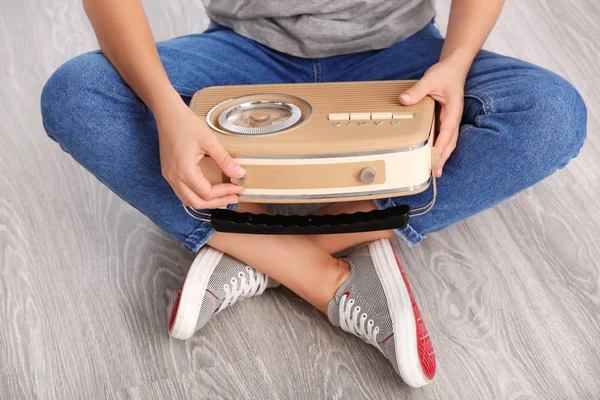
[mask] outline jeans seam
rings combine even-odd
[[[203,244],[199,231],[203,231],[202,227],[197,227],[183,242],[183,247],[193,252],[197,252]],[[204,242],[208,241],[211,235],[210,235],[213,228],[211,228],[203,235],[205,239]]]
[[[322,82],[323,78],[322,77],[322,66],[320,61],[317,61],[318,73],[318,82]]]
[[[313,67],[314,82],[320,82],[322,78],[321,77],[321,65],[319,60],[312,59]]]

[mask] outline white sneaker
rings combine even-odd
[[[205,244],[198,253],[178,294],[173,305],[168,329],[171,337],[184,340],[189,338],[219,312],[239,301],[262,294],[267,288],[279,286],[277,282],[241,262],[241,261]]]
[[[350,266],[351,270],[349,278],[338,290],[329,304],[328,311],[329,320],[336,326],[358,337],[377,348],[391,363],[395,370],[407,384],[413,387],[420,387],[428,384],[433,380],[436,369],[436,361],[431,340],[412,294],[410,287],[397,255],[389,239],[381,239],[369,243],[367,246],[356,249],[347,257],[343,258]]]

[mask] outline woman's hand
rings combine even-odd
[[[398,97],[402,105],[412,105],[421,101],[427,94],[441,104],[439,134],[434,145],[438,148],[439,159],[436,176],[441,177],[443,166],[456,147],[464,103],[464,89],[467,72],[464,67],[447,60],[433,65],[417,83]]]
[[[159,133],[160,155],[162,173],[184,205],[197,209],[210,209],[224,206],[237,202],[237,195],[243,192],[244,187],[228,183],[213,185],[206,179],[198,164],[205,155],[211,156],[220,169],[228,176],[232,178],[242,178],[245,174],[243,168],[237,164],[227,152],[210,129],[204,120],[195,115],[184,102],[179,99],[171,104],[162,114],[155,114]]]

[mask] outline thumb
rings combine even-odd
[[[399,97],[400,102],[404,105],[412,105],[417,103],[423,99],[428,93],[430,89],[429,82],[426,78],[423,78],[417,82],[417,83],[407,90],[402,93]]]
[[[212,139],[205,143],[204,149],[209,156],[214,160],[217,165],[225,174],[231,178],[241,178],[247,173],[232,157],[225,149],[218,139],[213,135]]]

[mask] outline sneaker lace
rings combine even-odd
[[[380,330],[379,326],[376,326],[373,319],[369,319],[367,314],[363,313],[359,316],[361,310],[360,306],[354,306],[355,300],[349,297],[349,293],[345,293],[340,300],[339,312],[340,318],[339,320],[341,328],[345,331],[351,333],[374,346],[381,351],[382,351],[377,340],[377,336]]]
[[[223,301],[213,315],[215,315],[224,309],[234,304],[238,301],[261,294],[266,290],[268,282],[268,277],[260,272],[256,271],[247,265],[245,268],[246,273],[239,271],[237,275],[238,278],[232,277],[229,284],[224,285],[225,296]]]

